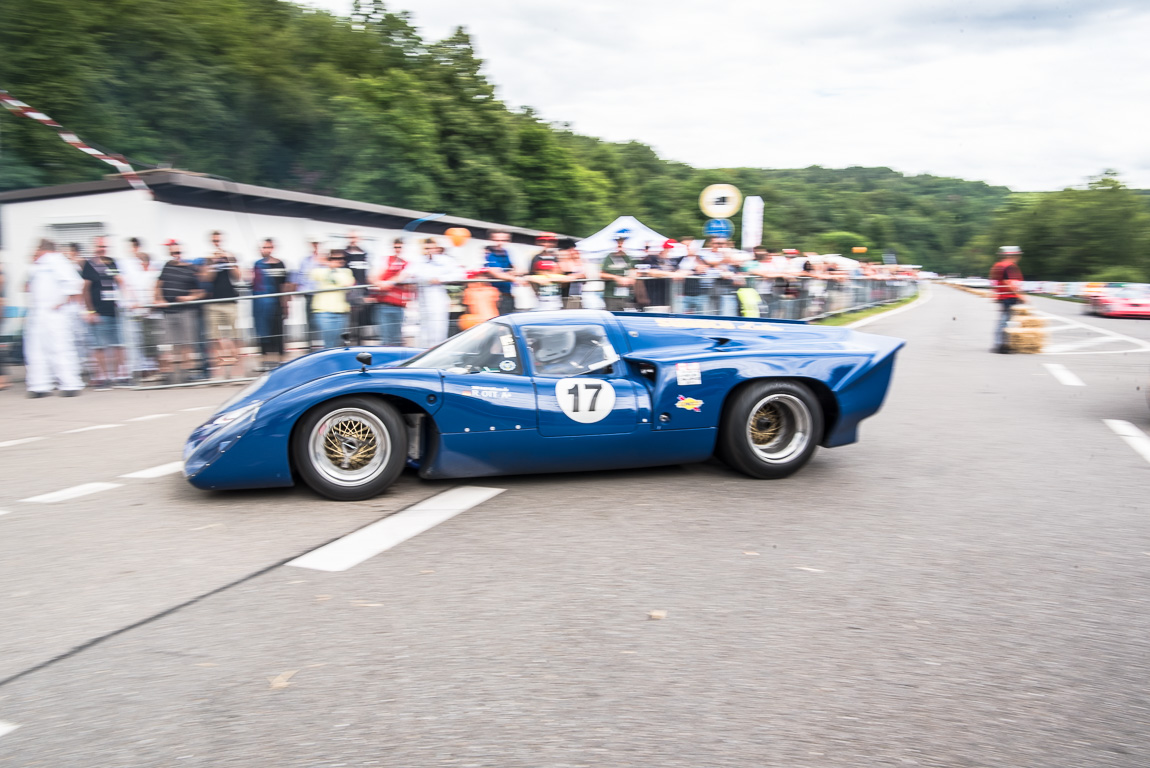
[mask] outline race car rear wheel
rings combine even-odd
[[[725,409],[718,444],[718,454],[729,465],[753,477],[765,479],[788,477],[808,462],[815,451],[823,430],[823,414],[817,398],[806,385],[790,381],[762,381],[749,384],[738,392]]]
[[[378,495],[395,481],[405,464],[407,443],[406,427],[399,412],[386,402],[371,398],[354,396],[336,399],[314,409],[303,418],[295,430],[292,447],[294,463],[300,475],[313,490],[329,498],[342,501],[362,500]]]

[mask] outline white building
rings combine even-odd
[[[92,239],[106,235],[113,258],[128,252],[127,238],[139,237],[145,250],[160,264],[168,258],[163,243],[172,238],[182,243],[184,259],[208,255],[212,230],[224,233],[224,247],[236,254],[242,266],[249,267],[259,257],[259,243],[269,236],[276,242],[276,254],[293,269],[317,240],[327,249],[344,247],[349,231],[359,232],[362,247],[375,259],[390,252],[392,240],[401,236],[413,243],[406,255],[416,253],[414,241],[433,235],[466,267],[473,270],[483,263],[483,246],[490,244],[489,235],[496,231],[508,232],[512,237],[511,251],[515,265],[525,268],[538,248],[534,243],[539,231],[444,215],[419,224],[411,233],[403,229],[430,214],[405,209],[237,183],[178,170],[152,170],[140,174],[150,189],[134,190],[117,174],[103,180],[12,191],[0,193],[0,258],[7,281],[7,305],[22,306],[26,267],[39,239],[46,237],[59,244],[80,243],[86,256],[91,254]],[[473,238],[460,248],[453,248],[443,233],[454,226],[469,229]]]

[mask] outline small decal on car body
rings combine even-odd
[[[702,400],[681,395],[679,395],[674,407],[695,412],[701,412],[699,408],[704,404]]]

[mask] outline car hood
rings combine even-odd
[[[220,407],[213,415],[240,408],[253,402],[265,402],[281,394],[313,380],[345,371],[358,369],[361,365],[355,357],[362,352],[369,352],[373,358],[370,370],[392,367],[419,354],[425,350],[400,347],[365,347],[361,346],[328,349],[309,354],[284,364],[259,378]]]

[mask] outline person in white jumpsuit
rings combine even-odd
[[[42,397],[58,386],[64,396],[77,395],[83,388],[80,367],[71,327],[72,317],[67,305],[83,290],[83,282],[73,266],[64,255],[56,251],[53,242],[41,239],[29,268],[27,286],[29,301],[24,334],[24,350],[27,372],[26,386],[30,397]]]
[[[412,284],[416,286],[416,302],[419,318],[418,347],[429,348],[446,340],[449,328],[450,310],[450,299],[444,284],[465,279],[466,275],[462,267],[439,246],[433,238],[427,238],[423,244],[423,258],[410,261],[395,282],[403,284]]]

